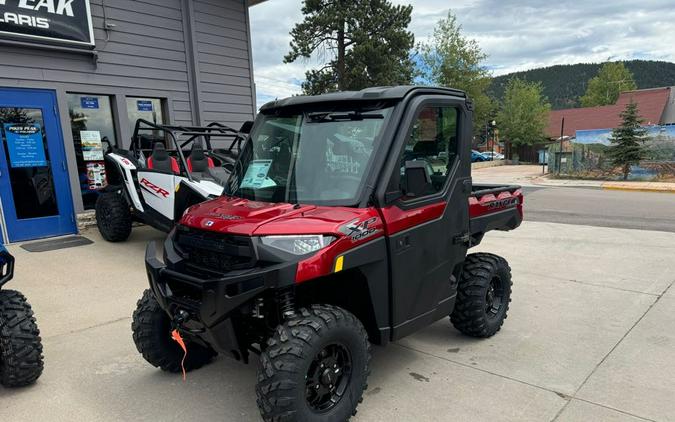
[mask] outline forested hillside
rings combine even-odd
[[[543,86],[543,92],[548,98],[553,108],[557,109],[573,107],[579,107],[579,97],[585,93],[588,80],[596,75],[601,64],[593,64],[581,63],[572,65],[559,65],[499,76],[494,78],[489,93],[494,98],[501,98],[508,80],[513,77],[517,77],[531,81],[541,82]],[[639,89],[667,86],[675,86],[675,63],[656,61],[631,60],[623,62],[633,74],[636,83]]]

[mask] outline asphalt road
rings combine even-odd
[[[662,193],[604,190],[592,188],[534,187],[525,187],[525,218],[529,221],[547,222],[605,227],[675,232],[675,194],[669,193]]]

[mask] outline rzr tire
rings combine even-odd
[[[328,421],[341,422],[346,421],[356,413],[356,408],[361,401],[370,371],[370,346],[366,332],[360,321],[352,314],[340,308],[326,305],[314,305],[307,309],[301,309],[296,317],[277,327],[275,334],[268,340],[267,347],[261,355],[258,371],[256,391],[258,407],[264,420],[268,422],[285,422],[296,421],[309,422]],[[311,383],[321,371],[319,362],[328,362],[334,351],[348,358],[349,369],[345,363],[346,359],[338,360],[340,367],[329,364],[325,367],[336,367],[338,372],[330,373],[337,390],[342,391],[342,395],[329,408],[318,411],[310,405],[310,400],[315,400],[314,406],[318,406],[317,394],[312,392],[317,383]],[[323,351],[331,351],[324,356]],[[320,378],[329,382],[330,378]],[[331,397],[331,392],[323,397]]]
[[[0,385],[7,387],[21,387],[34,383],[40,376],[43,370],[42,344],[39,331],[30,305],[21,293],[11,290],[1,290],[0,295]]]
[[[506,260],[496,255],[485,253],[475,253],[467,256],[464,265],[458,288],[457,300],[451,318],[453,325],[461,332],[470,336],[483,338],[490,337],[499,331],[506,317],[511,299],[512,282],[511,277],[511,270]]]
[[[132,222],[131,213],[128,204],[121,194],[114,192],[104,192],[98,198],[95,205],[96,213],[96,220],[98,229],[104,239],[111,242],[120,242],[128,239],[132,229]]]
[[[168,316],[161,307],[150,290],[145,290],[143,296],[137,303],[137,309],[134,311],[132,325],[133,339],[138,350],[149,363],[167,372],[176,373],[181,371],[181,362],[184,354],[182,349],[171,337],[171,322]],[[210,362],[217,355],[214,350],[185,339],[188,353],[184,363],[186,371],[197,369]]]

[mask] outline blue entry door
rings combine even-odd
[[[54,92],[41,90],[7,89],[0,88],[0,131],[2,135],[2,147],[0,153],[0,196],[8,239],[12,242],[76,233],[77,231],[62,136]]]

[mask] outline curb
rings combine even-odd
[[[642,192],[646,192],[667,193],[671,193],[675,194],[675,188],[664,188],[658,189],[660,188],[638,187],[614,186],[610,185],[608,186],[602,185],[600,189],[607,190],[625,191]]]

